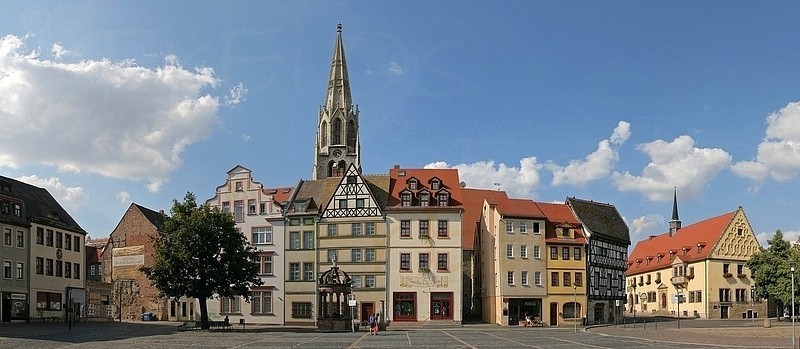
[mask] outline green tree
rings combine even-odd
[[[783,306],[791,304],[791,280],[790,261],[797,263],[800,258],[800,252],[797,247],[785,240],[781,231],[777,230],[772,238],[768,242],[768,248],[761,247],[759,252],[753,255],[746,265],[753,273],[756,289],[755,291],[757,295],[762,295],[775,301],[779,317],[782,313]],[[800,270],[800,264],[796,264],[795,278],[799,277],[796,271]],[[800,292],[795,292],[795,302],[799,304],[797,297],[800,296]],[[800,282],[800,279],[796,279],[795,282]]]
[[[141,269],[162,294],[175,299],[185,296],[198,299],[199,303],[202,329],[208,329],[209,325],[206,300],[214,296],[223,297],[242,296],[245,300],[250,301],[249,288],[263,284],[258,277],[259,267],[254,261],[256,257],[256,251],[249,243],[245,236],[236,230],[232,215],[205,205],[198,206],[193,193],[187,193],[182,203],[174,199],[171,211],[172,216],[165,217],[163,226],[154,242],[154,262],[152,266]]]

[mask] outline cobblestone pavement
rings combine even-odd
[[[77,323],[69,330],[67,324],[0,324],[0,348],[151,348],[397,348],[553,348],[557,349],[588,348],[646,348],[651,349],[716,348],[746,347],[755,348],[790,348],[791,337],[778,338],[732,337],[716,333],[705,333],[701,328],[717,329],[723,325],[734,331],[747,324],[695,320],[686,322],[679,331],[674,324],[663,323],[657,331],[654,325],[647,329],[642,326],[611,326],[586,330],[569,328],[507,328],[490,325],[466,325],[462,327],[437,328],[396,326],[373,337],[366,332],[326,333],[310,328],[259,327],[249,326],[245,329],[236,328],[231,331],[177,331],[177,324],[164,322],[142,323]]]

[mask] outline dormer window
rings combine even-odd
[[[432,190],[436,190],[440,189],[441,183],[439,179],[435,178],[430,181],[431,188]]]
[[[566,227],[561,227],[562,237],[568,238],[569,236],[570,238],[570,229]]]
[[[441,207],[448,206],[449,202],[449,193],[445,192],[442,192],[438,194],[438,206],[443,206]]]
[[[411,204],[412,196],[410,192],[403,192],[401,195],[401,206],[403,207],[407,207],[411,206]]]
[[[429,206],[430,200],[430,193],[426,192],[428,191],[424,191],[419,193],[419,198],[420,206],[425,207]]]
[[[417,180],[412,178],[413,179],[409,179],[407,185],[408,183],[408,189],[411,190],[417,190],[418,188],[418,182]]]

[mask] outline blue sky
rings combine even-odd
[[[497,4],[481,1],[359,1],[311,2],[236,1],[34,2],[0,2],[0,126],[0,174],[48,188],[93,238],[109,235],[131,202],[166,211],[189,190],[205,201],[235,165],[247,166],[264,186],[290,186],[311,176],[314,137],[319,105],[323,103],[337,23],[341,21],[354,102],[359,105],[363,168],[365,173],[386,173],[395,163],[405,167],[457,167],[469,188],[502,188],[514,197],[563,202],[567,195],[615,204],[630,226],[633,241],[667,230],[673,187],[677,187],[681,220],[686,225],[743,207],[762,243],[780,228],[793,241],[800,235],[800,185],[800,66],[796,16],[800,3],[785,1],[758,3],[738,1],[669,2],[513,1]]]

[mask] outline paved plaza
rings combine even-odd
[[[150,323],[133,322],[127,323],[74,323],[71,330],[64,323],[0,324],[0,348],[250,348],[565,348],[649,348],[791,348],[791,327],[784,322],[769,329],[763,329],[763,322],[695,320],[682,322],[682,328],[678,329],[674,321],[655,323],[649,323],[647,329],[640,323],[636,325],[598,327],[587,329],[561,328],[505,328],[486,324],[436,328],[417,326],[396,326],[373,337],[366,332],[344,333],[324,333],[311,328],[265,327],[249,326],[244,329],[237,327],[230,331],[177,331],[177,323],[156,322]]]

